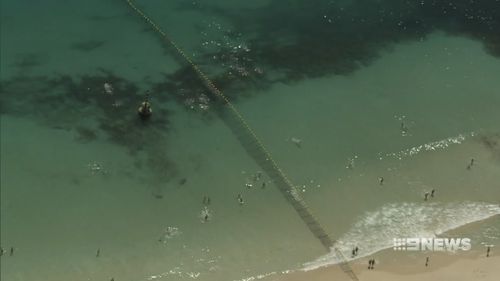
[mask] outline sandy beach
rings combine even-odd
[[[406,257],[403,254],[395,255],[391,261],[381,260],[380,256],[387,255],[387,252],[374,256],[377,262],[374,270],[368,270],[367,266],[368,262],[368,258],[364,259],[360,259],[350,264],[359,280],[368,281],[420,281],[424,280],[433,281],[451,280],[456,281],[472,281],[476,280],[487,281],[497,280],[500,275],[500,256],[495,256],[485,257],[485,255],[473,254],[462,255],[458,256],[446,254],[430,254],[429,267],[425,267],[425,255],[421,254],[418,259]],[[306,272],[298,272],[276,280],[291,281],[308,280],[313,281],[342,280],[351,280],[337,265]]]

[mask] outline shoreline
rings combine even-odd
[[[444,252],[433,252],[429,253],[421,252],[394,252],[390,249],[378,253],[372,256],[358,259],[349,263],[354,272],[360,280],[389,281],[419,281],[423,280],[438,281],[444,280],[465,281],[477,280],[492,281],[496,280],[500,274],[500,256],[492,251],[490,257],[486,257],[485,252],[473,251],[468,253],[452,254]],[[319,281],[336,280],[340,281],[347,280],[351,280],[340,268],[338,265],[332,265],[309,271],[298,271],[272,280],[289,281],[297,281],[302,280]],[[368,261],[371,257],[376,259],[375,269],[371,270],[367,269]],[[425,266],[426,257],[429,257],[429,266]]]

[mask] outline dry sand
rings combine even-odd
[[[350,264],[360,281],[422,281],[426,280],[433,281],[473,281],[477,280],[484,281],[496,281],[500,280],[500,256],[491,256],[487,259],[484,254],[451,255],[447,254],[437,254],[433,253],[430,255],[429,266],[425,268],[425,255],[423,254],[417,257],[408,258],[402,257],[401,253],[394,255],[393,253],[391,262],[380,262],[385,256],[374,256],[378,262],[375,266],[374,270],[367,270],[368,259],[360,259]],[[331,266],[316,270],[305,272],[298,272],[275,280],[288,281],[328,281],[335,280],[337,281],[350,280],[348,276],[337,266]]]

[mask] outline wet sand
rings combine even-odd
[[[379,264],[376,263],[374,270],[368,270],[367,266],[369,258],[359,260],[351,264],[359,280],[382,281],[419,281],[423,280],[434,281],[450,280],[459,281],[467,281],[476,280],[489,281],[497,280],[500,275],[500,256],[495,256],[485,257],[485,254],[470,254],[457,256],[442,253],[438,255],[434,253],[430,254],[429,266],[425,268],[425,254],[420,254],[418,261],[403,254],[399,253],[396,259],[386,262],[378,260],[384,253],[373,256]],[[343,280],[350,280],[348,276],[340,270],[339,266],[331,266],[312,271],[295,273],[276,280],[291,281],[308,280],[312,281]]]

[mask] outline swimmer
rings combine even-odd
[[[489,257],[490,255],[491,247],[489,246],[488,245],[487,250],[486,257]]]
[[[259,181],[261,178],[262,174],[261,172],[257,172],[254,176],[253,178],[253,182]]]
[[[408,131],[408,129],[403,121],[402,123],[401,121],[400,131],[401,129],[402,135],[406,135]]]
[[[383,177],[379,177],[379,185],[383,185],[384,179]]]
[[[470,170],[472,167],[474,163],[474,158],[472,158],[470,162],[467,166],[467,170]]]
[[[425,192],[424,197],[424,201],[427,201],[428,200],[429,192]]]
[[[358,157],[359,156],[355,156],[352,158],[348,158],[348,162],[346,168],[349,169],[354,169],[355,167],[355,161]]]
[[[264,189],[266,186],[266,182],[262,182],[261,188]]]
[[[109,95],[112,95],[114,90],[114,89],[111,83],[105,82],[103,86],[104,90],[105,93]]]
[[[211,201],[209,196],[204,196],[203,200],[203,204],[206,205],[210,205],[210,203]]]
[[[432,189],[431,194],[430,193],[431,198],[433,198],[435,193],[435,189]]]
[[[205,206],[203,210],[202,209],[201,214],[200,216],[203,223],[207,222],[209,221],[211,217],[210,210]]]
[[[291,140],[292,143],[296,145],[296,147],[301,148],[302,146],[302,140],[298,138],[294,137],[292,137]]]
[[[244,201],[241,195],[242,194],[238,194],[237,198],[240,205],[243,205],[244,203]]]
[[[14,249],[12,246],[10,249],[10,256],[13,256],[14,254]]]
[[[96,257],[99,257],[100,255],[100,248],[98,248],[96,253]]]
[[[0,256],[4,256],[2,255],[6,252],[5,251],[4,249],[0,247]]]

